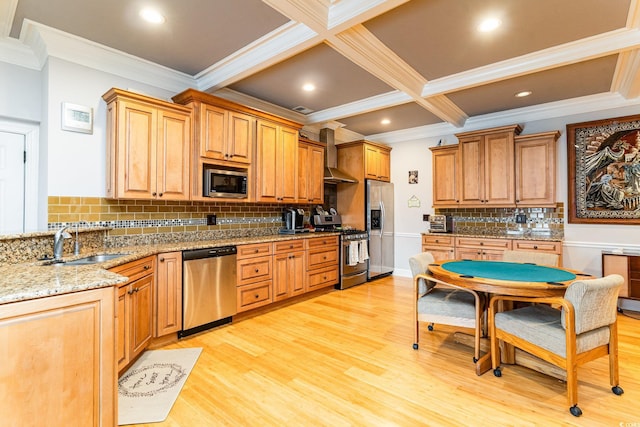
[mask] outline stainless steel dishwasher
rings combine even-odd
[[[236,300],[236,277],[237,273],[236,260],[237,250],[235,246],[222,247],[183,251],[183,330],[179,332],[179,337],[183,337],[220,325],[231,322],[233,315],[237,313]]]

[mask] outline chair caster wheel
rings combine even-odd
[[[474,364],[478,362],[479,359],[475,357],[473,357],[473,360]]]
[[[434,329],[434,328],[432,324],[430,324],[429,326],[428,324],[428,329],[429,331],[433,331]]]
[[[498,368],[494,369],[493,372],[495,377],[501,377],[502,374],[500,369]]]
[[[416,350],[420,347],[419,346],[418,343],[414,343],[413,345],[413,349]]]
[[[582,415],[582,412],[580,408],[576,405],[575,405],[570,408],[570,412],[573,416],[578,417]]]
[[[612,387],[612,392],[618,396],[623,394],[624,392],[624,390],[619,386],[614,386],[616,387]]]

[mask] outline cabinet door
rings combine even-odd
[[[482,138],[479,136],[461,139],[459,143],[459,156],[461,173],[460,194],[460,205],[480,205],[484,203],[484,167],[482,163],[483,151]]]
[[[129,300],[127,292],[129,288],[127,284],[118,288],[116,304],[116,360],[118,371],[122,370],[127,364],[129,360],[129,349],[128,345],[129,339]]]
[[[146,104],[129,101],[119,101],[118,112],[118,130],[116,156],[116,178],[117,198],[126,199],[153,199],[156,192],[156,158],[157,154],[156,145],[158,125],[157,109]]]
[[[380,149],[378,155],[378,180],[388,182],[390,182],[390,152]]]
[[[291,256],[289,259],[289,275],[291,280],[290,283],[290,292],[291,296],[299,295],[305,292],[305,273],[306,265],[305,261],[304,252],[296,252],[291,254]]]
[[[218,160],[224,160],[224,156],[226,152],[227,128],[228,113],[224,109],[203,103],[200,105],[200,132],[199,155],[204,158]]]
[[[422,249],[423,252],[430,252],[436,261],[447,260],[455,258],[455,252],[453,247],[439,246],[423,246]]]
[[[514,138],[512,132],[503,132],[501,133],[491,134],[484,136],[484,152],[483,156],[484,170],[484,203],[488,205],[507,205],[512,206],[515,202],[515,183]]]
[[[303,203],[324,203],[324,149],[310,144],[300,143],[298,147],[298,180],[297,184],[298,194],[298,202]]]
[[[456,248],[455,251],[456,256],[454,257],[457,259],[464,259],[479,260],[483,259],[482,249],[470,248]]]
[[[310,190],[312,177],[310,176],[311,168],[311,145],[300,143],[298,147],[298,173],[297,177],[298,183],[298,202],[303,203],[310,202]]]
[[[130,284],[128,291],[130,299],[130,359],[134,358],[143,350],[152,337],[153,329],[153,292],[155,275],[151,274]]]
[[[228,144],[227,153],[227,159],[239,163],[250,164],[254,138],[255,118],[248,115],[235,112],[229,112],[228,125],[228,135],[227,140]]]
[[[158,337],[177,332],[182,329],[182,252],[172,252],[158,255],[157,272],[157,292],[155,293],[154,316],[156,320],[154,327],[154,337]]]
[[[256,200],[262,202],[278,202],[277,186],[278,188],[277,178],[283,176],[283,171],[276,173],[277,163],[277,158],[279,151],[277,146],[278,140],[278,126],[272,123],[258,120],[257,127],[257,141],[256,178]]]
[[[289,297],[289,258],[290,254],[286,253],[282,254],[274,255],[273,260],[273,302],[278,301]]]
[[[454,206],[458,204],[458,155],[458,145],[449,147],[433,149],[432,159],[433,204],[435,206]]]
[[[377,148],[367,145],[364,146],[365,154],[365,178],[370,179],[379,179],[379,153]]]
[[[166,200],[189,200],[189,192],[190,152],[191,128],[191,118],[188,114],[160,109],[158,114],[159,128],[157,146],[157,197]]]
[[[114,355],[114,287],[109,287],[28,301],[0,305],[0,347],[2,354],[0,365],[1,390],[0,411],[3,426],[112,426],[117,425],[116,377]]]
[[[276,182],[280,185],[279,198],[279,202],[290,203],[295,203],[297,200],[297,167],[298,139],[298,134],[297,130],[285,127],[281,127],[279,132],[280,136],[280,142],[278,145],[280,151],[277,158],[279,161],[276,165]]]
[[[515,150],[516,203],[521,206],[555,206],[556,154],[556,140],[559,134],[558,132],[548,133],[516,137]]]

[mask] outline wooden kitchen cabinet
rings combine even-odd
[[[324,237],[305,239],[306,257],[306,291],[311,291],[322,288],[335,285],[339,282],[339,240],[338,236],[328,236]]]
[[[298,203],[324,204],[324,188],[325,148],[323,143],[312,141],[301,137],[298,144],[298,175],[297,173]]]
[[[459,162],[458,157],[459,153],[458,144],[446,146],[431,147],[432,155],[432,172],[433,206],[442,207],[457,207],[459,204],[459,185],[460,179]]]
[[[557,131],[543,133],[515,136],[515,199],[517,206],[556,207],[556,142],[561,134]]]
[[[285,126],[278,123],[262,120],[257,120],[256,177],[256,202],[286,203],[296,203],[298,199],[297,185],[298,169],[298,130],[294,128]]]
[[[455,240],[453,236],[442,234],[422,234],[422,252],[430,252],[436,261],[442,260],[453,259],[455,258]]]
[[[369,143],[364,143],[365,157],[365,178],[369,179],[373,179],[381,181],[390,182],[390,150],[386,147],[376,145]]]
[[[491,206],[515,206],[515,168],[514,137],[521,132],[521,127],[517,125],[456,134],[459,140],[460,180],[460,205]]]
[[[305,255],[305,246],[303,240],[288,240],[290,241],[274,242],[273,269],[273,300],[274,302],[292,297],[301,294],[305,292],[305,274],[306,270]]]
[[[512,249],[517,250],[533,252],[542,252],[556,254],[559,256],[558,262],[558,266],[562,267],[563,263],[562,258],[563,249],[562,251],[562,242],[558,241],[538,240],[512,240]]]
[[[189,200],[191,123],[191,109],[156,99],[114,88],[103,95],[103,99],[107,102],[107,197],[118,199],[136,199]]]
[[[348,224],[357,229],[366,229],[365,210],[365,179],[373,179],[373,175],[380,176],[376,180],[389,181],[390,173],[390,168],[389,164],[391,147],[383,144],[363,140],[346,143],[337,144],[337,168],[344,171],[359,181],[355,183],[338,185],[337,191],[338,199],[338,210],[341,215],[343,224]],[[376,157],[373,153],[377,150],[369,150],[372,148],[377,149],[378,154],[385,153]]]
[[[3,426],[113,426],[117,424],[116,376],[114,356],[114,330],[115,326],[114,297],[114,287],[109,287],[32,300],[0,305],[0,346],[3,350],[0,366],[0,411]]]
[[[512,249],[512,241],[508,239],[487,239],[471,237],[455,237],[455,259],[493,260],[496,261],[502,260],[503,251]]]
[[[237,246],[237,309],[238,313],[273,303],[273,246],[271,242],[267,243],[261,243]]]
[[[603,277],[610,274],[618,274],[623,277],[624,283],[620,289],[619,294],[619,298],[627,299],[640,300],[640,253],[636,252],[630,252],[616,253],[608,251],[603,251],[602,256],[602,273]]]
[[[179,251],[175,252],[163,253],[157,255],[157,270],[156,291],[154,294],[154,332],[153,337],[156,338],[180,331],[182,328],[182,252]]]
[[[113,267],[110,271],[126,276],[129,280],[125,283],[118,286],[116,306],[118,317],[116,333],[117,337],[116,344],[116,355],[118,372],[122,372],[148,345],[153,335],[154,329],[154,290],[156,285],[155,280],[155,256],[151,256],[122,265]]]
[[[199,108],[199,128],[198,149],[200,157],[209,160],[250,164],[254,138],[255,118],[248,115],[228,110],[208,104],[202,103]]]

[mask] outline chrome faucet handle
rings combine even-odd
[[[64,242],[64,239],[68,239],[72,237],[66,230],[69,226],[65,226],[57,231],[54,236],[54,259],[59,260],[62,258]]]

